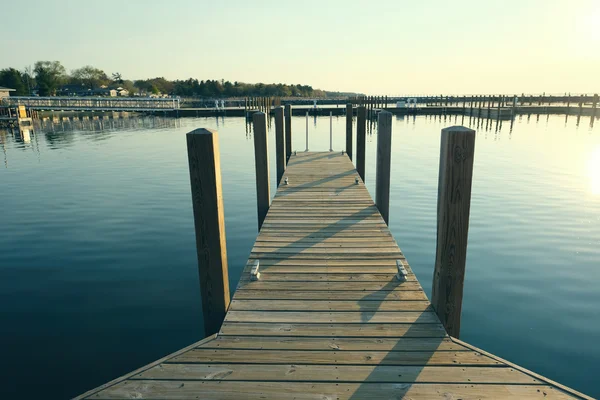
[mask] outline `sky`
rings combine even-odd
[[[591,93],[600,91],[600,0],[380,0],[376,1],[334,0],[271,1],[251,0],[135,0],[105,1],[27,0],[26,5],[17,1],[3,1],[0,43],[0,68],[32,66],[37,60],[58,60],[69,70],[92,64],[110,74],[119,71],[125,79],[141,79],[162,76],[168,79],[221,79],[246,82],[305,84],[324,90],[351,91],[374,95],[525,93]]]

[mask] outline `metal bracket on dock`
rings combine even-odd
[[[404,267],[404,266],[401,260],[396,260],[396,264],[398,272],[396,276],[398,280],[403,281],[405,281],[407,277],[408,273]]]
[[[259,260],[255,260],[251,270],[250,272],[251,278],[252,281],[256,281],[260,279],[259,264]]]
[[[359,183],[359,181],[358,177],[355,177],[355,184],[358,185]]]
[[[287,177],[285,177],[284,182],[285,185],[289,185],[289,178]]]
[[[297,155],[297,151],[295,149],[294,154],[295,157]]]
[[[345,152],[343,149],[341,153],[343,156],[345,153]]]

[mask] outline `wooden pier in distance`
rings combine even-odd
[[[462,199],[469,196],[475,131],[460,127],[442,130],[438,219],[438,245],[431,304],[382,217],[388,213],[384,182],[389,179],[389,160],[385,153],[377,163],[377,200],[373,201],[347,152],[292,152],[279,145],[277,157],[286,157],[286,164],[275,196],[263,220],[260,211],[265,209],[259,197],[259,233],[231,302],[228,287],[224,230],[212,235],[210,230],[223,219],[217,132],[200,129],[187,135],[201,282],[205,317],[218,323],[210,337],[79,396],[77,399],[321,399],[333,400],[366,399],[586,399],[591,398],[459,340],[460,305],[466,253],[466,228],[451,229],[457,218],[468,226],[468,206]],[[382,113],[378,126],[390,132],[379,132],[378,154],[391,143],[391,113]],[[258,166],[266,155],[267,143],[261,137],[255,141],[258,181],[268,179],[268,170]],[[264,113],[255,114],[255,135],[266,136]],[[356,149],[357,164],[364,165],[364,149]],[[448,273],[447,252],[451,248],[454,269]],[[459,202],[447,199],[447,193],[461,192]],[[359,111],[358,125],[364,124],[364,109]],[[282,123],[278,123],[276,136],[283,136]],[[269,192],[262,181],[256,192]]]

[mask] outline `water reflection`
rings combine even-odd
[[[600,195],[600,146],[597,146],[592,152],[589,159],[588,164],[588,173],[590,180],[590,190],[593,195]]]

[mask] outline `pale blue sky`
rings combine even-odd
[[[77,1],[29,0],[25,2],[3,1],[0,47],[0,68],[11,66],[21,68],[40,60],[59,60],[69,70],[89,64],[131,79],[161,76],[168,78],[226,79],[231,81],[300,83],[327,90],[358,91],[371,94],[448,93],[594,92],[600,90],[600,0],[416,0],[344,1],[324,0],[280,1],[133,0]]]

